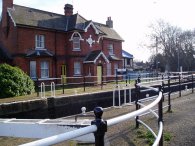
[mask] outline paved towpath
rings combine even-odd
[[[181,96],[183,97],[174,96],[171,102],[172,102],[172,112],[170,113],[166,112],[167,110],[168,109],[164,109],[164,133],[169,133],[172,137],[170,141],[164,143],[165,146],[194,146],[195,144],[195,94],[188,94],[186,95]],[[122,124],[120,124],[114,128],[110,128],[113,129],[110,131],[115,131],[115,134],[108,136],[108,140],[109,144],[113,146],[117,145],[126,146],[140,146],[147,145],[146,140],[145,140],[138,138],[137,133],[137,129],[133,128],[135,127],[135,122],[133,121],[128,121],[130,122],[125,122]],[[148,116],[144,118],[140,117],[142,119],[153,128],[156,130],[157,126],[155,118],[149,118]],[[167,104],[166,100],[163,104],[165,105]],[[121,129],[123,129],[123,132],[121,132]]]
[[[164,115],[164,119],[165,131],[169,131],[172,133],[173,137],[169,144],[169,145],[174,146],[194,146],[195,144],[195,94],[189,94],[189,95],[178,98],[177,97],[174,101],[173,99],[172,106],[173,111],[172,113],[168,113]]]

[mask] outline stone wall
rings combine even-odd
[[[112,106],[113,102],[113,92],[111,91],[109,92],[104,92],[89,94],[65,97],[58,97],[56,98],[50,97],[46,99],[33,100],[29,101],[16,102],[12,103],[5,103],[0,105],[0,118],[25,118],[29,119],[56,118],[72,115],[81,113],[81,107],[84,107],[83,106],[87,108],[87,111],[91,111],[97,106],[105,107],[109,107]],[[123,93],[121,93],[121,101],[123,101]],[[118,97],[116,100],[116,104],[118,104]]]

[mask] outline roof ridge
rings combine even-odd
[[[44,10],[34,8],[25,6],[19,5],[14,4],[13,7],[15,6],[24,8],[37,11],[38,12],[43,12],[49,14],[53,14],[61,16],[65,16],[66,17],[65,15],[57,13]]]
[[[96,25],[100,25],[110,28],[105,24],[93,21],[92,22]]]
[[[77,13],[73,15],[78,15],[75,17],[79,17],[78,16],[85,20],[85,21],[89,21],[87,19],[82,16],[77,12]]]

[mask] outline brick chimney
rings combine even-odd
[[[106,20],[106,24],[109,28],[113,28],[113,20],[112,22],[111,17],[108,17],[107,22]]]
[[[66,4],[64,8],[64,12],[65,16],[69,16],[73,15],[73,5],[69,4]]]
[[[2,0],[2,26],[5,27],[7,26],[7,21],[8,17],[7,8],[13,8],[13,0]]]

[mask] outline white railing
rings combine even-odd
[[[51,82],[51,97],[55,97],[55,83],[53,82]]]
[[[72,131],[65,133],[53,136],[36,141],[21,145],[22,146],[40,146],[51,145],[55,144],[68,140],[85,135],[91,133],[95,132],[97,131],[97,127],[96,125],[93,125],[89,126]],[[108,127],[130,119],[140,115],[146,112],[158,104],[162,99],[162,92],[160,91],[158,96],[153,102],[146,106],[138,110],[125,115],[120,116],[112,119],[107,120],[107,125]],[[156,141],[155,140],[154,146],[156,146],[159,142],[162,135],[163,127],[163,126],[162,122],[159,122],[159,130]],[[152,88],[156,91],[158,91],[158,89]]]
[[[78,137],[97,131],[97,129],[96,125],[93,125],[89,126],[75,130],[61,134],[53,136],[39,140],[25,144],[19,146],[47,146],[52,145],[68,140]]]
[[[131,105],[132,104],[131,101],[132,101],[131,98],[131,89],[130,84],[117,84],[119,85],[114,85],[113,88],[113,107],[117,106],[115,105],[115,98],[117,97],[116,94],[118,91],[118,101],[119,105],[118,106],[121,107],[121,93],[123,90],[124,94],[124,105]],[[129,92],[128,96],[129,98],[129,103],[127,103],[127,92]]]
[[[45,98],[45,85],[43,81],[41,84],[41,98]]]
[[[138,101],[138,104],[143,107],[142,108],[138,110],[128,114],[122,116],[107,120],[107,126],[112,126],[121,122],[128,120],[137,116],[140,116],[150,112],[151,113],[152,113],[156,116],[157,120],[159,117],[152,108],[158,104],[162,99],[163,93],[156,88],[146,86],[142,85],[146,83],[144,81],[142,84],[138,83],[137,86],[143,87],[154,91],[159,93],[158,97],[156,98],[155,99],[153,102],[146,106],[139,102],[143,101],[143,99]],[[43,139],[37,141],[22,145],[23,146],[40,145],[38,146],[47,145],[51,145],[55,144],[68,140],[84,135],[95,132],[97,131],[97,127],[96,125],[92,125],[84,128],[79,129],[69,132],[57,135]],[[163,131],[163,125],[162,121],[159,121],[159,128],[158,135],[155,134],[149,126],[140,120],[138,119],[137,121],[142,124],[151,131],[151,132],[154,136],[156,139],[153,145],[155,146],[158,145],[161,139]],[[159,82],[163,82],[168,80],[166,79],[162,80],[158,80],[158,81]],[[176,85],[172,85],[169,87],[173,87]],[[183,76],[184,78],[190,76]],[[120,104],[120,97],[119,99],[119,106]],[[178,76],[174,76],[175,79],[175,77],[179,77]],[[113,101],[113,105],[115,105],[115,104]],[[170,78],[173,78],[171,75]],[[120,91],[119,92],[119,97],[120,95]],[[153,82],[157,82],[157,81],[153,81]],[[120,90],[121,90],[122,89],[117,89]],[[153,96],[152,98],[154,98]],[[112,100],[114,101],[114,99]],[[168,106],[170,106],[169,104]],[[193,79],[193,76],[192,77]],[[169,93],[170,95],[170,92]]]

